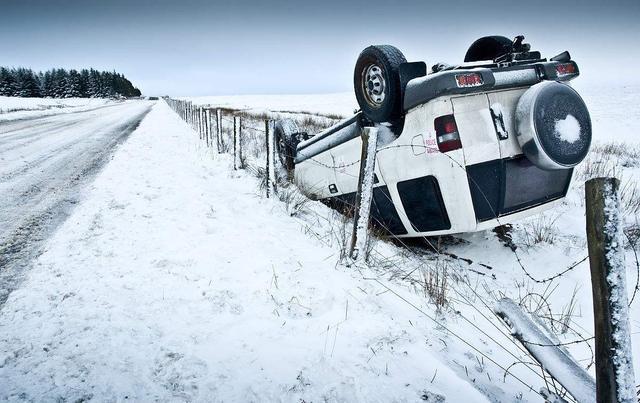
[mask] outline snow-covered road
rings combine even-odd
[[[149,110],[150,102],[126,102],[101,107],[85,111],[0,123],[0,304],[4,303],[7,296],[19,283],[24,268],[33,257],[37,255],[42,242],[55,227],[66,217],[70,207],[77,203],[79,189],[94,177],[94,173],[107,161],[115,145],[121,142],[132,132]]]

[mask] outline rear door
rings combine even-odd
[[[463,148],[466,165],[472,165],[487,161],[499,159],[501,158],[500,146],[492,118],[490,108],[489,100],[486,94],[457,97],[451,99],[456,123]]]

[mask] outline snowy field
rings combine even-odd
[[[11,97],[0,96],[0,122],[10,120],[27,119],[37,117],[88,110],[116,102],[107,99],[97,98],[70,98],[64,99],[42,98],[33,98]]]
[[[587,104],[592,118],[594,141],[622,141],[634,143],[640,143],[640,85],[613,87],[601,84],[582,84],[579,77],[573,85],[579,92]],[[358,106],[354,93],[350,92],[330,94],[264,95],[211,96],[182,98],[193,102],[199,105],[208,105],[246,110],[258,113],[265,111],[280,112],[293,112],[326,114],[345,117],[351,116]]]
[[[463,235],[443,245],[444,254],[420,253],[380,240],[374,242],[372,267],[347,267],[339,263],[338,235],[345,228],[338,215],[314,201],[292,212],[291,205],[276,198],[265,199],[250,171],[233,171],[231,156],[215,154],[160,100],[85,193],[84,199],[46,245],[21,288],[11,294],[0,314],[0,396],[9,400],[184,401],[382,402],[397,401],[457,402],[462,401],[542,401],[537,391],[554,386],[536,368],[490,312],[494,302],[505,294],[537,314],[582,365],[592,373],[593,323],[588,262],[579,263],[586,255],[583,185],[585,178],[604,173],[620,176],[628,189],[634,189],[640,178],[640,109],[640,88],[579,88],[591,111],[594,126],[595,150],[580,168],[567,200],[560,208],[515,224],[511,232],[517,255],[492,231]],[[349,115],[356,105],[351,93],[327,95],[203,97],[194,102],[252,110]],[[435,272],[448,276],[445,306],[437,310],[424,283]],[[640,373],[640,295],[631,306],[631,330],[636,375]],[[639,215],[638,194],[629,190],[624,200],[626,228],[633,229]],[[638,279],[633,245],[625,244],[630,297]]]
[[[349,117],[358,107],[357,101],[353,92],[345,92],[347,93],[323,94],[274,95],[246,95],[224,96],[213,96],[182,98],[193,102],[200,105],[213,105],[224,107],[251,111],[258,113],[263,111],[282,112],[295,112],[330,115],[334,115],[342,117]]]

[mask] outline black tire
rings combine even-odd
[[[512,47],[513,41],[503,36],[487,36],[478,39],[470,46],[464,58],[464,62],[472,62],[488,60],[493,60],[502,55],[510,52]]]
[[[297,137],[300,132],[298,125],[293,119],[281,119],[276,122],[274,131],[275,145],[281,163],[288,172],[293,172],[295,165],[294,161],[295,157],[297,144],[299,141]]]
[[[358,57],[354,71],[354,89],[359,106],[367,118],[374,122],[385,122],[395,120],[402,116],[402,93],[399,70],[401,64],[406,63],[406,59],[400,50],[390,45],[374,45],[364,49]]]

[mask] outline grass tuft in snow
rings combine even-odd
[[[539,214],[520,226],[522,233],[522,241],[525,246],[530,247],[543,243],[553,245],[557,240],[559,235],[556,223],[558,217],[553,218],[543,214]]]

